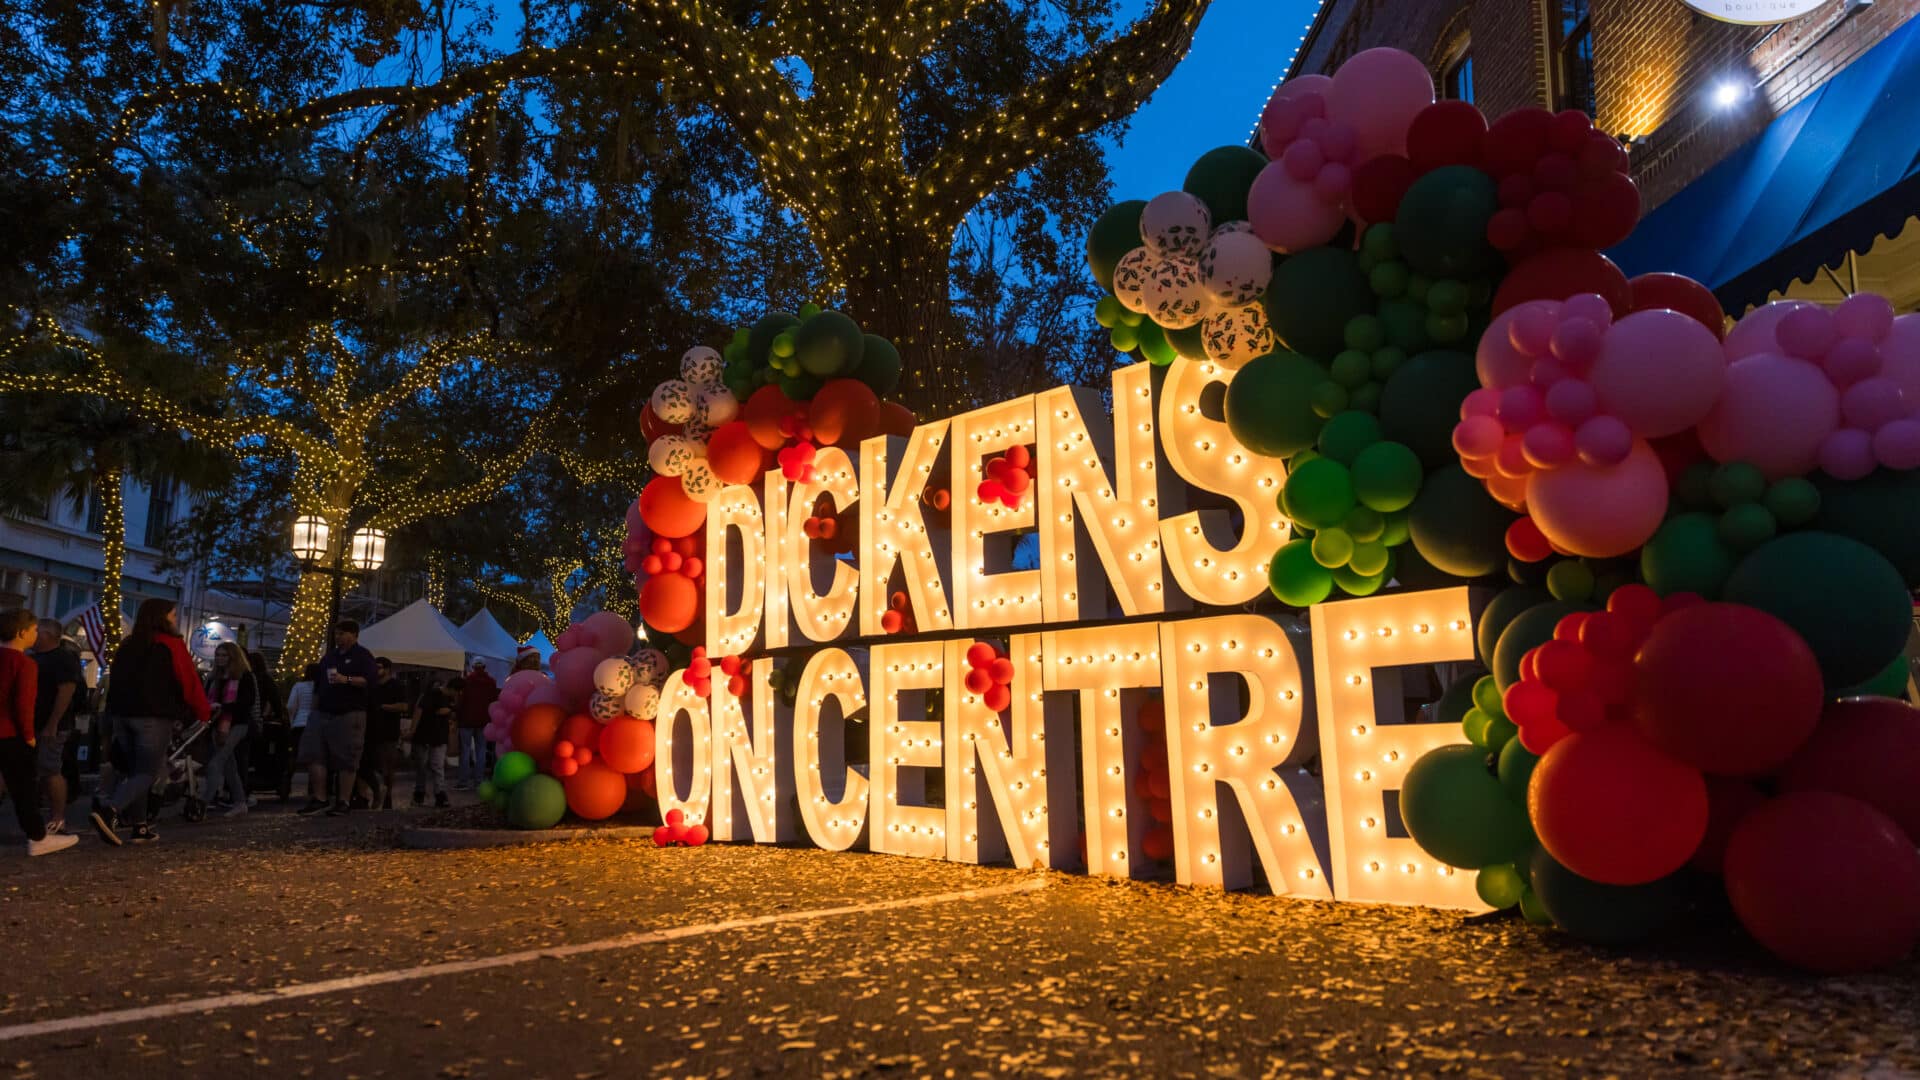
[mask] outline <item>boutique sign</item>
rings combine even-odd
[[[1285,467],[1240,445],[1219,412],[1230,369],[1199,361],[1115,370],[1110,395],[1066,386],[862,442],[857,457],[829,446],[802,483],[770,470],[759,485],[729,485],[706,505],[706,651],[715,658],[755,654],[736,681],[669,676],[657,711],[654,770],[661,810],[705,821],[715,839],[775,843],[804,838],[823,848],[1134,875],[1142,869],[1155,808],[1170,819],[1172,868],[1181,883],[1243,888],[1262,877],[1277,894],[1477,907],[1471,876],[1434,861],[1399,829],[1394,795],[1409,766],[1432,748],[1464,741],[1459,724],[1404,723],[1397,667],[1473,660],[1472,615],[1465,587],[1320,603],[1304,618],[1262,609],[1269,560],[1290,530],[1277,504]],[[806,527],[825,511],[858,522],[852,557],[830,555]],[[991,505],[973,494],[1011,456],[1028,464]],[[1167,789],[1160,798],[1138,781],[1140,761],[1164,754]],[[1013,569],[1014,541],[1037,536],[1038,567]],[[863,769],[848,730],[860,718],[867,734]],[[953,487],[951,502],[928,498],[937,484]],[[793,707],[783,708],[775,685],[790,687]]]
[[[1787,22],[1803,17],[1828,4],[1833,0],[1684,0],[1687,6],[1703,14],[1722,21],[1750,25],[1767,25]]]

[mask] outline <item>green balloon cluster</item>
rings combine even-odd
[[[1461,719],[1462,728],[1470,743],[1487,751],[1497,757],[1518,734],[1518,726],[1505,715],[1502,700],[1502,691],[1493,675],[1485,675],[1471,681],[1471,706]]]
[[[1336,586],[1352,596],[1376,593],[1392,576],[1394,557],[1391,549],[1407,540],[1406,511],[1418,492],[1423,476],[1419,461],[1407,447],[1384,440],[1377,420],[1366,412],[1348,411],[1329,418],[1317,434],[1317,450],[1293,454],[1278,504],[1302,535],[1282,548],[1269,568],[1270,588],[1281,601],[1301,607],[1324,600]]]
[[[1434,347],[1459,347],[1477,337],[1472,330],[1484,323],[1493,292],[1492,281],[1484,274],[1471,277],[1437,276],[1409,265],[1409,257],[1401,248],[1401,237],[1424,237],[1423,228],[1411,222],[1405,227],[1383,222],[1369,227],[1363,236],[1358,261],[1379,301],[1384,341],[1411,353]]]
[[[1109,294],[1096,303],[1095,316],[1097,324],[1109,330],[1109,340],[1114,350],[1124,353],[1140,352],[1144,358],[1157,366],[1166,366],[1181,355],[1172,341],[1172,335],[1177,332],[1165,330],[1143,314],[1129,310],[1114,296]],[[1195,348],[1201,348],[1196,335]],[[1198,326],[1192,328],[1197,336]]]
[[[749,327],[738,329],[723,350],[723,382],[741,402],[763,385],[777,385],[786,396],[795,400],[809,400],[828,379],[858,378],[882,398],[894,392],[903,366],[897,348],[885,338],[864,332],[852,317],[808,303],[797,313],[771,312]]]
[[[1782,533],[1810,526],[1819,514],[1822,494],[1810,481],[1796,476],[1769,483],[1758,469],[1748,464],[1699,462],[1685,470],[1675,485],[1673,501],[1677,509],[1642,550],[1640,570],[1646,583],[1660,593],[1690,592],[1716,599],[1740,557]]]
[[[514,792],[539,775],[536,761],[531,756],[521,751],[510,751],[498,757],[490,780],[479,785],[478,793],[482,800],[497,811],[507,813],[512,824],[512,799]],[[519,826],[529,828],[546,826]],[[561,805],[564,811],[564,797]]]

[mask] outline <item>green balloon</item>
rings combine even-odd
[[[1410,509],[1409,528],[1413,545],[1432,566],[1445,573],[1462,578],[1478,578],[1499,572],[1506,565],[1505,533],[1517,516],[1493,499],[1483,486],[1456,463],[1440,468],[1427,476]]]
[[[483,802],[491,802],[492,799],[497,789],[490,779],[480,783],[476,789],[476,793]]]
[[[1527,888],[1518,871],[1510,864],[1496,864],[1481,868],[1475,880],[1476,892],[1483,902],[1496,909],[1506,909],[1519,903]]]
[[[1829,696],[1838,699],[1869,696],[1906,700],[1911,667],[1904,652],[1894,658],[1881,673],[1860,684],[1842,689]]]
[[[1465,353],[1435,349],[1415,355],[1401,365],[1385,383],[1378,410],[1385,438],[1409,446],[1428,469],[1459,462],[1452,444],[1453,429],[1460,421],[1460,407],[1467,395],[1480,388],[1474,359]]]
[[[496,761],[492,776],[492,783],[497,790],[511,790],[523,781],[537,772],[537,764],[531,756],[521,751],[509,751]]]
[[[1503,716],[1491,717],[1484,734],[1484,744],[1490,752],[1496,755],[1500,754],[1507,745],[1514,741],[1518,733],[1518,726]]]
[[[1712,482],[1717,470],[1711,462],[1700,461],[1686,467],[1676,483],[1673,494],[1682,504],[1690,508],[1707,509],[1712,503]]]
[[[1594,589],[1595,579],[1593,571],[1578,559],[1568,559],[1557,563],[1549,570],[1547,577],[1548,590],[1555,599],[1570,603],[1584,603],[1590,600]]]
[[[1333,247],[1317,247],[1289,256],[1275,269],[1266,295],[1269,321],[1280,341],[1291,351],[1318,358],[1330,359],[1345,347],[1345,327],[1354,317],[1372,312],[1376,298],[1353,252]]]
[[[1199,323],[1194,326],[1183,329],[1165,331],[1165,337],[1180,357],[1191,360],[1206,360],[1203,329]]]
[[[1723,541],[1715,517],[1703,512],[1690,512],[1677,515],[1664,522],[1642,550],[1640,558],[1641,573],[1647,585],[1663,596],[1679,592],[1692,592],[1710,599],[1718,597],[1733,568],[1734,556]]]
[[[1110,343],[1116,352],[1130,353],[1140,345],[1140,335],[1138,329],[1130,325],[1122,324],[1113,328],[1109,334]]]
[[[1156,366],[1164,367],[1170,365],[1178,356],[1177,351],[1168,340],[1165,332],[1155,323],[1148,321],[1137,330],[1138,346],[1142,354],[1148,361]]]
[[[1388,345],[1408,354],[1423,352],[1432,344],[1426,332],[1426,310],[1422,304],[1404,297],[1381,301],[1377,314],[1386,328]]]
[[[1477,662],[1490,668],[1498,640],[1508,625],[1523,612],[1553,599],[1544,589],[1521,586],[1505,588],[1494,596],[1481,613],[1475,625]],[[1499,700],[1499,690],[1496,686],[1492,691],[1495,702]]]
[[[1115,295],[1107,294],[1097,302],[1095,310],[1095,320],[1102,328],[1111,329],[1119,324],[1120,313],[1123,309]]]
[[[1749,502],[1736,505],[1724,511],[1717,522],[1718,535],[1727,546],[1737,551],[1745,552],[1771,539],[1777,531],[1777,524],[1772,515],[1760,502]]]
[[[1317,445],[1323,456],[1350,467],[1363,449],[1379,441],[1381,437],[1379,421],[1365,412],[1349,411],[1340,413],[1330,418],[1320,432]]]
[[[1721,466],[1712,473],[1708,482],[1708,492],[1711,499],[1722,509],[1728,509],[1743,504],[1757,502],[1763,497],[1767,484],[1764,476],[1758,468],[1745,462],[1733,462]]]
[[[1311,396],[1311,404],[1314,414],[1323,419],[1331,417],[1352,407],[1351,397],[1348,391],[1335,381],[1322,382],[1315,387]]]
[[[1349,348],[1334,357],[1329,369],[1334,381],[1346,389],[1352,389],[1365,384],[1371,377],[1371,357],[1369,353]]]
[[[1288,477],[1282,492],[1282,506],[1287,516],[1317,530],[1338,528],[1356,505],[1352,480],[1346,466],[1322,456],[1295,468]]]
[[[1912,600],[1898,570],[1875,550],[1858,541],[1828,533],[1808,531],[1784,535],[1757,548],[1736,567],[1722,591],[1725,600],[1758,608],[1782,620],[1803,638],[1815,654],[1828,687],[1846,687],[1872,678],[1903,652],[1912,628]]]
[[[1822,476],[1818,482],[1820,501],[1812,526],[1823,531],[1850,537],[1876,550],[1893,565],[1910,588],[1920,588],[1920,470],[1894,471],[1881,469],[1855,482],[1838,482]]]
[[[1316,533],[1311,542],[1314,558],[1321,566],[1333,570],[1347,565],[1355,550],[1355,546],[1350,536],[1338,528],[1331,528]]]
[[[836,311],[823,311],[801,324],[795,336],[795,355],[806,373],[825,379],[859,367],[864,347],[864,335],[858,323],[847,315]]]
[[[1386,524],[1386,516],[1363,505],[1357,507],[1347,515],[1341,527],[1357,543],[1368,543],[1379,541],[1385,532]]]
[[[1768,488],[1762,500],[1763,504],[1781,526],[1788,528],[1798,528],[1814,520],[1820,510],[1820,493],[1813,483],[1802,477],[1788,477],[1776,482]]]
[[[1473,746],[1450,745],[1428,752],[1412,765],[1400,786],[1399,807],[1405,827],[1422,849],[1445,864],[1471,870],[1523,858],[1536,842],[1525,811],[1513,803],[1490,768],[1487,751]]]
[[[1449,682],[1435,706],[1435,722],[1452,724],[1461,722],[1469,711],[1475,707],[1474,688],[1479,678],[1478,674],[1468,674],[1456,678]]]
[[[504,814],[508,809],[510,793],[497,790],[486,801],[487,805],[497,812]]]
[[[1231,145],[1215,148],[1202,155],[1189,170],[1181,189],[1199,198],[1208,207],[1214,226],[1248,219],[1247,198],[1253,183],[1269,162],[1263,155],[1245,146]]]
[[[1499,255],[1486,239],[1487,223],[1500,208],[1497,186],[1489,175],[1470,166],[1452,165],[1433,170],[1416,180],[1403,195],[1396,218],[1394,237],[1403,258],[1416,272],[1435,278],[1466,278],[1492,273],[1499,265]]]
[[[1516,805],[1526,806],[1528,787],[1533,771],[1539,760],[1539,756],[1532,753],[1516,737],[1508,741],[1499,753],[1497,774],[1503,788]]]
[[[1489,673],[1474,678],[1471,693],[1474,706],[1492,715],[1505,716],[1503,698],[1496,679]]]
[[[1388,547],[1393,548],[1406,544],[1409,538],[1409,515],[1406,510],[1386,512],[1385,517],[1385,524],[1379,540]]]
[[[1376,541],[1355,543],[1347,563],[1348,568],[1354,573],[1365,577],[1373,577],[1382,574],[1390,564],[1391,554],[1386,546]]]
[[[1369,596],[1380,590],[1391,577],[1393,564],[1390,557],[1387,568],[1378,574],[1366,575],[1358,573],[1351,565],[1335,568],[1331,571],[1335,584],[1349,595],[1357,597]]]
[[[810,374],[791,375],[783,374],[776,377],[775,383],[786,397],[795,401],[808,401],[818,392],[822,384],[820,379]]]
[[[1553,920],[1536,893],[1529,887],[1522,897],[1520,903],[1520,909],[1527,922],[1536,926],[1553,926]]]
[[[1683,897],[1680,874],[1641,885],[1629,886],[1606,885],[1581,877],[1557,862],[1543,848],[1534,852],[1531,863],[1531,887],[1556,925],[1578,939],[1597,944],[1626,944],[1648,938],[1666,926],[1679,911]]]
[[[1489,745],[1487,735],[1489,727],[1495,719],[1492,715],[1476,707],[1468,711],[1462,720],[1463,731],[1469,742],[1478,747],[1485,748]]]
[[[1334,582],[1331,574],[1314,559],[1309,540],[1296,538],[1279,549],[1269,566],[1269,586],[1274,596],[1287,606],[1306,608],[1326,600],[1331,594]]]
[[[515,787],[509,796],[507,812],[509,823],[517,828],[531,830],[551,828],[561,820],[567,809],[565,789],[559,780],[544,774],[535,774]]]
[[[771,312],[754,323],[748,334],[745,351],[747,360],[756,368],[767,367],[774,339],[787,330],[798,325],[800,320],[790,312]]]
[[[1565,615],[1582,610],[1587,610],[1587,606],[1569,604],[1558,601],[1549,601],[1527,609],[1512,620],[1501,634],[1494,650],[1491,668],[1502,694],[1519,680],[1519,665],[1526,653],[1552,639],[1555,627]]]
[[[1376,441],[1362,449],[1354,459],[1351,468],[1357,499],[1365,507],[1383,513],[1398,511],[1411,505],[1418,493],[1423,477],[1423,468],[1417,455],[1405,444],[1389,441]]]
[[[869,333],[864,335],[860,361],[855,377],[865,384],[879,396],[884,397],[891,395],[897,387],[902,369],[902,359],[897,349],[891,341],[881,336]]]
[[[1087,257],[1090,270],[1103,289],[1112,290],[1114,269],[1122,258],[1134,249],[1141,246],[1140,217],[1147,203],[1140,200],[1130,200],[1115,205],[1102,214],[1090,231],[1087,243]]]
[[[1236,439],[1253,452],[1273,457],[1289,457],[1314,445],[1324,421],[1313,412],[1311,397],[1315,389],[1327,380],[1326,370],[1313,360],[1291,352],[1279,351],[1251,360],[1236,373],[1228,386],[1225,404],[1225,420]]]

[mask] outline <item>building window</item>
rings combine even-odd
[[[1552,20],[1556,32],[1555,67],[1555,88],[1556,108],[1577,109],[1592,116],[1597,113],[1594,85],[1593,41],[1589,0],[1551,0],[1557,16]]]
[[[1463,41],[1443,68],[1441,82],[1441,98],[1471,103],[1475,100],[1473,60],[1469,42]]]
[[[150,485],[144,538],[145,547],[158,548],[162,546],[172,521],[177,490],[177,484],[172,477],[159,477]]]
[[[55,617],[64,618],[76,611],[92,604],[93,594],[91,587],[60,582],[56,583],[54,606],[52,610]]]
[[[104,525],[104,508],[97,486],[90,486],[86,503],[86,514],[85,531],[91,534],[101,535]]]

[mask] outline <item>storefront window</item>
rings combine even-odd
[[[1463,44],[1456,56],[1443,71],[1442,84],[1442,98],[1467,102],[1474,102],[1474,76],[1472,55],[1468,45]]]
[[[1594,87],[1593,48],[1589,0],[1553,0],[1557,10],[1556,29],[1556,106],[1562,109],[1570,108],[1580,110],[1591,116],[1597,114]]]

